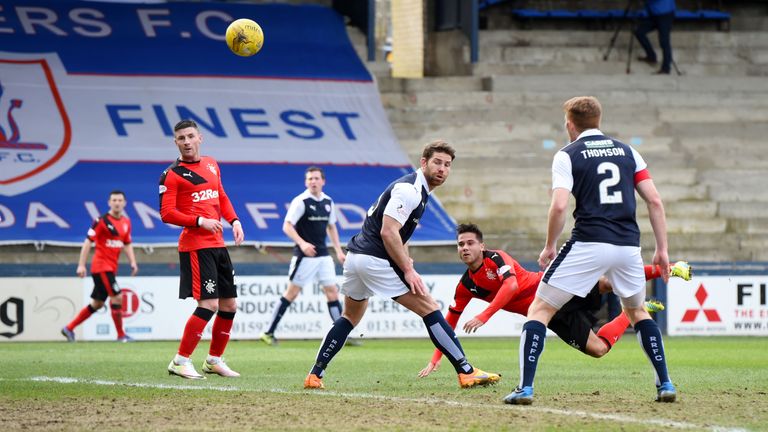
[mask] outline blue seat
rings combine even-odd
[[[675,19],[682,20],[697,20],[701,18],[701,14],[697,11],[681,10],[676,10],[675,13]]]
[[[513,9],[512,13],[517,17],[526,19],[537,18],[546,18],[548,15],[546,11],[544,11],[533,9]]]
[[[609,11],[603,10],[579,10],[578,13],[579,17],[587,19],[605,19],[610,18]]]
[[[647,18],[648,14],[645,8],[639,9],[627,12],[625,9],[611,9],[601,10],[583,9],[577,10],[559,9],[551,10],[529,9],[512,9],[512,14],[517,18],[525,20],[540,19],[583,19],[587,20],[630,19],[640,19]],[[675,19],[685,21],[717,21],[718,29],[727,28],[731,17],[729,13],[715,10],[676,10],[675,15]],[[506,0],[480,0],[481,7],[485,7],[502,2]]]
[[[724,12],[712,10],[701,10],[700,13],[701,18],[705,19],[714,20],[730,20],[731,16],[728,12]]]
[[[624,16],[625,10],[623,9],[612,9],[604,11],[608,14],[608,18],[623,18]]]
[[[567,10],[561,9],[555,10],[549,10],[549,17],[559,19],[575,19],[579,17],[578,12],[574,11]]]
[[[480,0],[478,3],[478,7],[480,10],[502,3],[509,1],[510,0]]]

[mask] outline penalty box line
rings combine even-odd
[[[120,386],[140,388],[183,390],[202,390],[228,392],[268,392],[278,394],[296,394],[331,397],[343,397],[371,399],[396,402],[423,403],[453,406],[464,408],[505,410],[516,409],[522,412],[531,411],[569,417],[575,416],[615,422],[670,427],[681,429],[696,429],[709,430],[715,432],[747,432],[745,428],[736,428],[713,425],[702,425],[664,419],[642,419],[624,415],[611,414],[533,406],[522,407],[506,405],[492,405],[432,398],[412,398],[380,395],[365,393],[353,393],[322,390],[321,391],[293,390],[275,388],[269,389],[254,389],[230,386],[203,386],[184,384],[175,384],[128,382],[67,377],[36,376],[27,378],[11,379],[0,379],[0,381],[16,381],[49,382],[64,384],[80,384],[106,386]]]

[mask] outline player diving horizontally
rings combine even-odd
[[[457,228],[457,248],[460,259],[468,266],[456,288],[453,306],[449,307],[446,320],[454,329],[464,310],[473,297],[490,302],[485,310],[464,324],[463,328],[468,333],[474,333],[501,309],[525,316],[533,300],[539,283],[544,273],[527,271],[511,256],[500,250],[487,250],[483,241],[483,234],[476,224],[460,224]],[[598,358],[606,354],[621,337],[631,323],[623,312],[610,322],[601,327],[596,335],[592,330],[595,311],[600,308],[600,295],[611,291],[611,284],[603,276],[585,298],[575,297],[554,316],[548,327],[566,343],[588,355]],[[669,267],[669,275],[691,280],[692,268],[685,261],[679,261]],[[425,377],[438,368],[442,353],[436,349],[433,357],[424,369],[420,370],[419,377]],[[651,280],[662,276],[659,266],[645,265],[646,280]],[[658,301],[646,301],[646,309],[650,312],[662,311],[665,307]]]

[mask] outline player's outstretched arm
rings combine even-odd
[[[663,269],[669,269],[669,264],[667,234],[667,227],[664,206],[661,198],[652,179],[648,178],[639,182],[636,186],[637,191],[641,197],[646,203],[648,209],[650,222],[653,230],[656,243],[656,248],[652,263],[659,266]],[[669,274],[666,270],[661,276],[664,282],[667,283],[669,278]]]
[[[556,188],[553,190],[551,203],[548,215],[547,234],[546,244],[539,257],[538,262],[539,266],[543,270],[549,265],[556,255],[556,244],[559,237],[563,230],[565,223],[568,201],[570,194],[569,190],[562,188]]]
[[[411,289],[412,293],[418,295],[428,295],[429,293],[420,276],[415,270],[411,260],[407,253],[406,247],[403,243],[399,231],[403,227],[398,221],[390,216],[385,214],[383,217],[382,227],[380,233],[386,250],[389,256],[404,273],[404,279]]]
[[[483,325],[497,312],[511,301],[515,297],[519,290],[516,278],[514,274],[507,275],[498,292],[492,301],[485,310],[469,321],[464,324],[464,329],[467,333],[471,333],[475,332]]]

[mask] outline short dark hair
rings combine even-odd
[[[582,132],[588,129],[599,128],[602,112],[601,104],[594,96],[581,96],[572,98],[564,103],[563,108],[567,119],[571,121],[578,131]]]
[[[124,192],[120,190],[114,190],[109,193],[110,198],[112,195],[122,195],[125,200],[126,198],[126,196]]]
[[[325,176],[324,171],[321,167],[317,166],[309,166],[305,171],[305,177],[307,173],[314,172],[319,172],[321,176],[322,179],[325,180]]]
[[[188,119],[184,119],[180,121],[174,126],[174,132],[178,131],[179,130],[191,127],[199,130],[199,128],[197,124],[194,120]]]
[[[445,153],[451,156],[451,160],[455,160],[455,150],[446,142],[442,140],[436,140],[429,143],[424,147],[422,155],[423,159],[429,160],[434,154],[438,152]]]
[[[464,233],[473,233],[477,236],[478,241],[483,242],[483,233],[476,224],[470,223],[462,223],[457,226],[456,229],[457,236]]]

